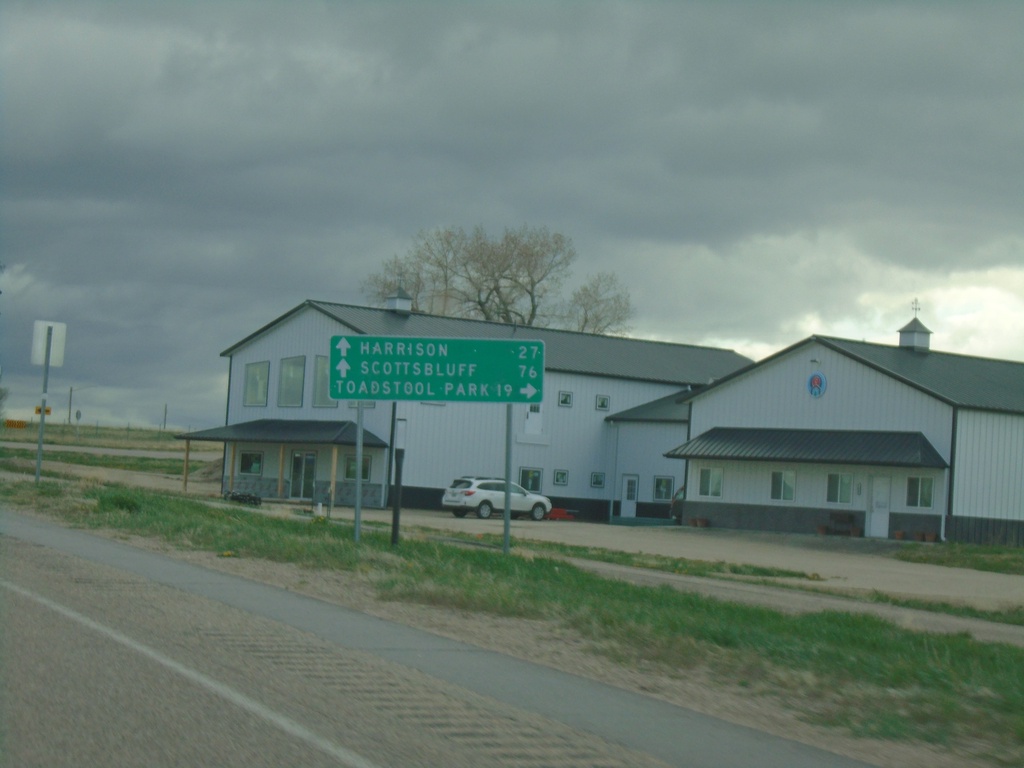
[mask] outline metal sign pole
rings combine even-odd
[[[354,510],[354,542],[360,542],[362,502],[362,467],[364,432],[364,403],[361,399],[357,404],[357,426],[356,449],[356,480]]]
[[[399,540],[399,534],[402,499],[404,448],[398,448],[395,452],[395,489],[393,498],[392,517],[391,543],[392,547],[398,546]]]
[[[40,483],[44,436],[46,409],[46,405],[48,386],[48,379],[51,357],[53,326],[47,326],[46,330],[45,353],[43,382],[38,439],[35,481],[37,485]]]
[[[513,427],[512,404],[508,403],[506,407],[506,429],[505,452],[505,485],[503,553],[507,555],[510,551],[510,522],[511,518],[510,511],[511,498],[512,432]]]

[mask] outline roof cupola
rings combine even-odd
[[[386,299],[386,309],[398,315],[405,316],[411,315],[412,307],[412,297],[399,285],[391,296]]]
[[[927,352],[930,347],[930,338],[931,332],[916,316],[912,321],[899,330],[899,347],[906,348],[921,352]]]

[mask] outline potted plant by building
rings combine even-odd
[[[905,539],[905,532],[902,530],[896,530],[893,534],[894,539],[901,541]]]

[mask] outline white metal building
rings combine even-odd
[[[875,537],[919,537],[1024,545],[1024,363],[930,351],[928,329],[916,318],[901,330],[898,347],[814,335],[687,398],[691,408],[686,442],[665,455],[688,460],[686,496],[675,512],[686,522],[760,530],[853,532]]]
[[[688,405],[678,403],[680,395],[748,365],[751,361],[734,351],[443,317],[412,312],[401,296],[382,309],[307,301],[221,353],[230,360],[226,426],[179,436],[187,440],[223,441],[226,445],[224,488],[258,494],[265,498],[286,498],[349,506],[355,501],[357,402],[331,399],[328,389],[331,336],[354,334],[397,337],[542,340],[546,346],[543,403],[513,405],[513,481],[551,497],[555,506],[575,510],[581,518],[606,521],[618,516],[669,517],[670,502],[683,481],[684,464],[663,455],[684,428]],[[374,401],[363,405],[363,454],[361,486],[364,506],[386,506],[393,475],[393,447],[396,431],[404,434],[403,503],[409,507],[439,508],[443,489],[458,475],[504,476],[507,405],[500,403],[452,403],[417,401]]]

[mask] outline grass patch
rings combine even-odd
[[[635,553],[592,547],[568,545],[551,542],[532,541],[519,545],[535,552],[568,558],[576,558],[682,575],[706,577],[721,576],[746,576],[758,578],[787,578],[820,581],[820,576],[795,570],[731,563],[724,561],[710,561],[671,557],[646,553]],[[464,537],[467,542],[483,543],[496,548],[502,546],[502,538],[493,534],[486,534],[482,536]],[[454,534],[455,539],[464,538]]]
[[[151,473],[175,476],[182,476],[184,471],[184,457],[177,459],[151,458],[147,457],[95,454],[68,451],[52,452],[47,453],[44,448],[43,461],[56,461],[62,464],[107,468]],[[11,471],[24,472],[24,461],[36,462],[38,451],[27,449],[0,447],[0,466]],[[199,473],[207,463],[190,460],[190,474]]]
[[[184,453],[186,441],[177,439],[174,432],[148,428],[143,429],[130,427],[103,427],[88,425],[75,426],[48,420],[45,430],[45,444],[148,450],[180,451]],[[0,441],[36,444],[38,439],[38,422],[30,424],[27,429],[9,429],[0,425]],[[203,442],[203,450],[220,450],[223,444]]]
[[[897,598],[875,591],[869,598],[871,602],[883,603],[905,608],[942,613],[949,615],[982,620],[1018,626],[1024,626],[1024,605],[1002,610],[986,610],[950,603]]]
[[[895,557],[902,561],[1017,575],[1024,575],[1024,548],[984,546],[948,542],[941,545],[931,545],[913,544],[902,547],[896,552]]]
[[[506,616],[547,620],[574,628],[596,652],[623,664],[652,667],[669,674],[684,674],[689,669],[707,669],[724,684],[741,686],[752,695],[771,696],[810,720],[858,735],[887,739],[916,739],[955,747],[983,742],[991,754],[1011,765],[1024,759],[1024,649],[976,642],[964,635],[931,635],[902,629],[875,617],[832,612],[793,616],[761,608],[721,602],[666,588],[643,587],[600,577],[565,562],[565,553],[538,554],[532,542],[528,553],[505,556],[499,550],[408,536],[394,549],[385,530],[365,529],[357,545],[350,525],[272,518],[237,507],[214,506],[184,496],[92,483],[25,482],[0,484],[0,499],[60,516],[76,525],[112,529],[159,538],[175,546],[368,575],[382,598]]]

